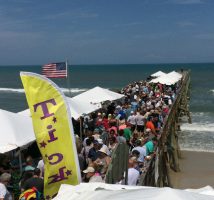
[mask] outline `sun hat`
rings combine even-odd
[[[103,153],[107,155],[108,155],[107,152],[107,146],[101,146],[103,147],[99,150],[98,151]]]
[[[83,170],[83,173],[91,173],[95,172],[95,169],[94,168],[89,166],[89,168],[88,166],[86,170]]]
[[[133,156],[129,159],[131,162],[137,162],[137,157]]]
[[[151,130],[152,129],[148,128],[147,127],[146,132],[151,132]]]
[[[97,139],[98,143],[99,144],[103,144],[103,140],[99,138]]]

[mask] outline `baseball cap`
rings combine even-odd
[[[88,166],[86,170],[83,170],[83,173],[91,173],[95,172],[95,169],[94,168],[89,166],[89,168]]]

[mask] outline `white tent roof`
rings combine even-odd
[[[14,113],[3,110],[0,109],[1,132],[0,147],[0,153],[4,153],[25,145],[35,140],[35,137],[33,129],[32,122],[31,118],[28,116],[24,116]]]
[[[67,98],[67,102],[68,102],[72,117],[75,119],[78,119],[81,115],[85,113],[86,114],[93,112],[101,108],[101,103],[98,103],[94,104],[87,101],[87,99],[83,99],[79,98],[80,99]]]
[[[159,71],[151,75],[151,77],[159,77],[166,74],[167,73],[161,72],[163,71]]]
[[[175,84],[177,82],[182,78],[182,75],[181,74],[174,71],[171,72],[167,74],[163,75],[162,75],[159,77],[151,80],[150,83],[159,83],[169,85]]]
[[[67,101],[69,105],[72,117],[75,119],[78,119],[81,115],[85,113],[87,114],[97,110],[100,108],[101,108],[101,102],[108,101],[106,100],[112,101],[124,97],[124,95],[119,94],[115,92],[110,91],[110,90],[99,87],[94,87],[96,88],[91,89],[76,96],[72,98],[67,97]],[[30,112],[28,108],[27,110],[25,110],[18,113],[23,115],[27,116],[30,116]]]
[[[120,94],[117,93],[97,86],[97,87],[91,89],[76,96],[71,99],[73,99],[78,102],[80,100],[84,100],[84,102],[88,102],[93,104],[100,103],[106,101],[112,101],[124,97],[124,95]]]
[[[143,199],[150,200],[164,200],[168,199],[179,200],[214,200],[213,188],[209,187],[206,187],[199,190],[183,190],[168,188],[158,188],[152,187],[136,186],[114,185],[102,183],[82,183],[76,186],[66,185],[61,185],[58,195],[53,200],[86,200],[84,199],[91,200],[98,199],[107,200],[111,199],[112,200],[133,200],[131,199],[139,200]]]

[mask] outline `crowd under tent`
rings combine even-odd
[[[68,103],[72,117],[76,120],[81,116],[84,114],[88,114],[93,112],[101,108],[102,106],[101,102],[102,103],[106,101],[112,101],[123,98],[125,96],[115,92],[99,87],[95,87],[72,98],[67,97],[66,100]],[[30,116],[30,112],[29,109],[17,113],[19,114],[27,116]]]

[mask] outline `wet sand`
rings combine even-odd
[[[180,160],[180,166],[181,172],[175,172],[171,171],[171,179],[173,187],[174,188],[183,189],[190,188],[194,188],[194,189],[203,187],[209,185],[213,187],[214,187],[214,153],[203,152],[183,151],[182,152],[182,157]]]

